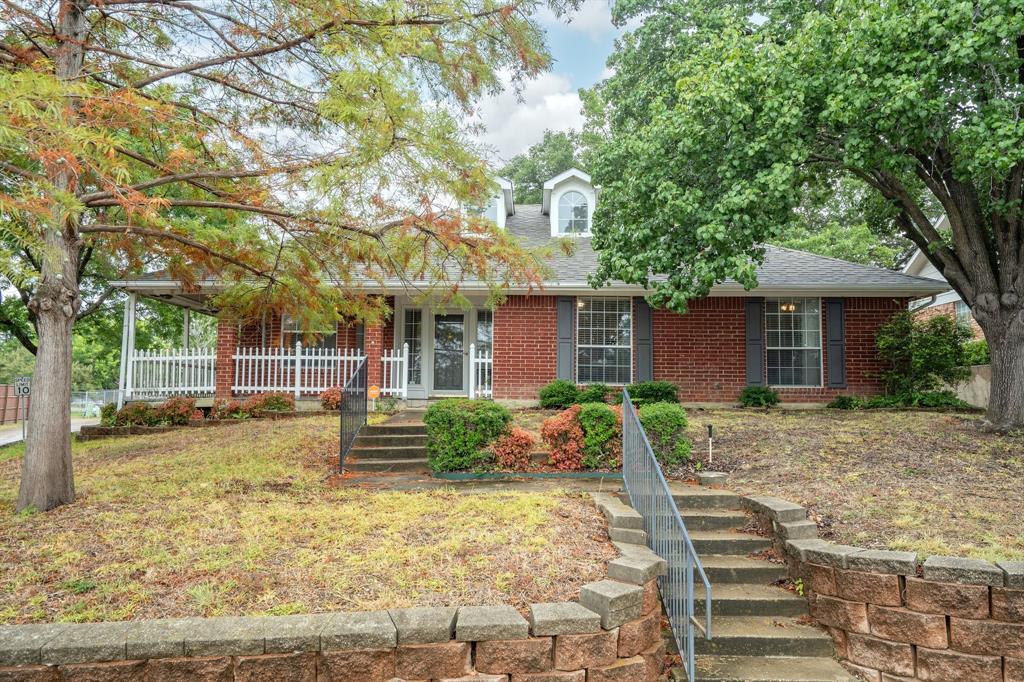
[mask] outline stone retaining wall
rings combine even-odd
[[[0,626],[0,682],[103,681],[181,681],[370,682],[434,681],[441,682],[654,682],[662,674],[665,654],[657,580],[666,570],[665,562],[647,548],[640,515],[611,495],[595,495],[595,500],[609,520],[610,532],[621,555],[609,563],[607,579],[582,586],[578,602],[530,605],[528,620],[510,606],[471,606],[270,617],[193,618],[87,624],[51,624]]]
[[[864,679],[874,682],[925,680],[940,682],[1024,682],[1024,562],[997,562],[937,556],[920,563],[914,552],[870,550],[822,541],[802,507],[775,497],[745,498],[745,504],[776,541],[776,546],[787,559],[791,576],[802,581],[814,618],[830,632],[843,665]]]
[[[190,420],[188,424],[180,425],[148,426],[138,425],[114,427],[94,425],[83,425],[77,435],[78,440],[83,441],[101,438],[163,433],[184,428],[201,428],[216,427],[256,420],[277,420],[319,416],[337,415],[337,411],[329,410],[301,410],[292,412],[274,411],[259,411],[255,416],[244,419],[216,419]]]

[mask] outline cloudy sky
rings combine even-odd
[[[584,0],[579,11],[568,17],[556,18],[547,11],[540,18],[547,35],[548,44],[554,60],[551,70],[526,84],[521,95],[524,101],[518,101],[515,93],[509,90],[496,97],[485,100],[480,107],[481,120],[487,130],[480,136],[482,141],[494,149],[499,163],[525,150],[540,139],[545,129],[562,130],[582,127],[582,117],[578,89],[591,86],[603,76],[607,57],[612,51],[615,37],[623,31],[611,24],[610,0]]]

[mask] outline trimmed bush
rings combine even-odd
[[[101,407],[100,416],[100,425],[106,427],[112,427],[116,425],[117,408],[115,403],[107,403]]]
[[[213,403],[210,413],[210,418],[215,420],[238,419],[245,419],[251,416],[240,401],[229,399],[216,399]]]
[[[581,406],[573,405],[564,411],[545,420],[542,425],[541,432],[542,438],[551,450],[550,463],[561,471],[577,471],[582,469],[584,453],[584,434],[578,420]]]
[[[190,416],[190,421],[202,421],[205,419],[205,415],[201,409],[195,408]]]
[[[578,420],[584,436],[582,465],[584,469],[596,469],[617,465],[620,458],[621,448],[621,418],[610,405],[602,403],[588,403],[580,406]]]
[[[341,387],[336,386],[326,389],[320,396],[320,402],[323,409],[328,410],[337,410],[340,408],[341,400]]]
[[[251,396],[247,399],[242,407],[250,414],[264,411],[287,412],[291,412],[295,411],[295,400],[293,395],[284,393],[262,393]]]
[[[548,409],[559,408],[567,408],[578,402],[578,390],[576,385],[568,380],[560,379],[546,385],[540,389],[539,394],[540,407]]]
[[[491,445],[491,450],[499,467],[516,471],[526,470],[530,464],[530,456],[535,444],[535,439],[531,433],[519,427],[514,426]]]
[[[921,322],[908,312],[899,312],[879,329],[876,339],[880,357],[888,363],[888,368],[883,374],[888,393],[898,396],[907,396],[939,390],[945,385],[954,385],[971,375],[967,365],[964,344],[971,340],[971,332],[966,326],[958,325],[952,317],[940,315]]]
[[[427,447],[430,466],[435,471],[453,471],[474,469],[490,463],[493,455],[487,448],[490,443],[498,439],[505,431],[512,418],[508,409],[492,401],[457,399],[439,400],[427,409],[424,419],[427,429]]]
[[[665,381],[646,381],[628,385],[627,389],[634,405],[638,407],[645,404],[664,402],[678,403],[678,388],[675,384]],[[618,402],[622,400],[620,395]]]
[[[745,407],[770,407],[776,405],[780,400],[778,392],[766,386],[747,386],[741,393],[739,397],[740,404]]]
[[[156,408],[159,415],[159,422],[171,425],[187,425],[190,420],[195,409],[195,399],[187,397],[178,396],[170,398]]]
[[[683,408],[675,403],[654,403],[639,407],[638,416],[658,460],[664,465],[681,465],[689,461],[691,454],[691,443],[686,437],[688,422]]]
[[[863,405],[863,400],[855,396],[841,395],[833,399],[827,406],[829,409],[851,410],[860,409]]]
[[[579,390],[577,400],[578,404],[597,403],[605,403],[609,390],[609,386],[599,383],[594,384],[590,384]]]
[[[828,404],[828,408],[849,410],[862,409],[878,409],[911,407],[935,409],[974,409],[971,405],[961,400],[951,391],[939,391],[922,392],[908,395],[883,395],[866,398],[861,398],[849,396],[839,396]]]
[[[991,360],[987,340],[981,338],[980,340],[970,341],[963,344],[965,363],[968,366],[989,364]]]
[[[126,405],[116,414],[115,423],[116,426],[155,426],[160,423],[161,417],[159,410],[146,403],[131,403]]]

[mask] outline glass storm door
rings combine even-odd
[[[464,333],[465,319],[464,314],[437,314],[434,319],[434,367],[433,386],[434,390],[460,392],[464,390]]]

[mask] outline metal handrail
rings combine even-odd
[[[643,517],[651,549],[667,561],[667,574],[659,578],[659,587],[675,641],[678,647],[688,678],[692,682],[695,678],[694,626],[701,630],[706,639],[712,639],[712,588],[694,547],[666,479],[641,423],[628,391],[623,390],[623,479],[632,505]],[[703,584],[705,592],[705,622],[703,626],[695,616],[695,572]]]
[[[339,406],[340,427],[339,446],[339,472],[344,474],[344,466],[346,457],[353,444],[358,433],[367,420],[367,401],[368,397],[367,382],[367,359],[363,357],[356,369],[342,387]]]

